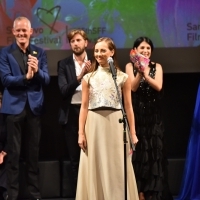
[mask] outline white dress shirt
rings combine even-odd
[[[82,94],[82,85],[80,84],[76,89],[74,95],[72,97],[71,104],[81,104]],[[84,61],[81,67],[75,57],[74,53],[73,55],[73,58],[75,65],[76,76],[79,76],[80,75],[82,71],[85,66],[85,60],[86,62],[88,60],[87,53],[84,59]]]

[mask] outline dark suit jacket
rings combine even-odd
[[[72,55],[60,61],[59,60],[57,69],[58,73],[58,83],[59,87],[62,97],[61,108],[59,114],[59,123],[64,124],[66,124],[68,120],[69,109],[70,107],[72,97],[76,89],[80,84],[77,80],[74,61]]]
[[[2,104],[1,113],[10,114],[14,114],[12,115],[18,114],[22,112],[26,104],[27,100],[28,100],[31,109],[34,114],[38,115],[42,114],[43,108],[43,103],[44,99],[42,86],[49,84],[50,78],[48,72],[47,63],[47,59],[46,54],[44,50],[40,48],[30,44],[30,51],[32,55],[36,56],[39,61],[38,67],[38,71],[31,80],[27,81],[25,79],[25,70],[22,62],[21,55],[19,51],[16,43],[14,43],[6,47],[1,50],[0,59],[0,70],[1,80],[4,87],[4,90]]]

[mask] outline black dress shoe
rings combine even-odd
[[[8,194],[6,190],[3,194],[3,199],[6,200],[8,199]]]
[[[43,200],[40,198],[32,198],[29,200]]]
[[[7,200],[8,198],[7,190],[3,187],[0,187],[0,200]]]

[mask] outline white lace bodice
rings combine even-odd
[[[83,78],[89,85],[89,105],[88,109],[93,109],[101,107],[108,107],[113,108],[120,109],[121,107],[117,94],[117,93],[112,75],[110,72],[109,68],[107,68],[99,66],[96,72],[86,74]],[[122,89],[123,85],[127,79],[128,75],[118,70],[117,73],[117,78],[116,80],[118,88],[120,95],[120,99],[122,96]]]

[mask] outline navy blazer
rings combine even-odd
[[[48,73],[47,60],[46,54],[44,50],[34,45],[30,45],[30,50],[31,54],[37,57],[38,61],[38,71],[31,80],[27,81],[26,82],[25,77],[26,73],[24,68],[23,61],[21,58],[21,54],[16,43],[14,43],[9,46],[5,47],[1,50],[0,59],[0,74],[2,83],[4,87],[4,90],[2,104],[1,113],[10,114],[17,115],[15,114],[20,114],[23,110],[25,106],[27,101],[29,102],[30,108],[35,115],[41,115],[43,111],[43,106],[44,98],[42,86],[49,84],[50,78]]]
[[[61,108],[59,114],[59,123],[62,124],[66,124],[68,120],[69,109],[70,107],[72,97],[75,92],[76,89],[80,84],[77,79],[75,68],[74,60],[73,59],[73,55],[70,56],[58,62],[58,64],[57,73],[58,71],[58,84],[62,97]]]

